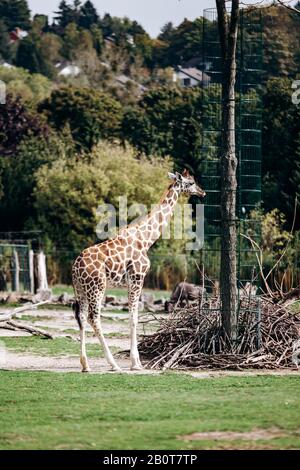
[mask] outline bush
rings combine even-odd
[[[52,242],[65,251],[77,253],[87,246],[97,241],[95,230],[98,223],[97,209],[100,204],[109,203],[118,208],[118,196],[127,195],[128,205],[135,203],[142,203],[147,205],[158,202],[159,195],[167,183],[167,172],[170,167],[170,161],[143,157],[138,159],[131,148],[125,148],[104,142],[94,148],[89,157],[78,159],[60,159],[49,165],[45,165],[39,169],[36,176],[37,184],[35,191],[35,205],[38,216],[38,228],[42,229]]]
[[[3,196],[0,200],[0,214],[2,230],[13,230],[17,231],[22,230],[32,224],[35,217],[32,194],[36,184],[36,172],[42,165],[49,164],[58,159],[63,158],[67,158],[74,153],[74,149],[70,140],[65,136],[63,140],[52,134],[45,136],[41,135],[37,138],[30,135],[25,136],[21,142],[10,156],[0,159],[0,178],[2,181],[2,190]]]
[[[39,101],[46,99],[50,94],[53,87],[53,83],[43,75],[39,74],[33,74],[22,68],[16,68],[18,67],[10,68],[0,66],[0,79],[6,83],[7,88],[7,92],[11,94],[15,100],[20,95],[22,102],[31,107],[35,107]]]

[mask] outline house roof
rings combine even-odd
[[[81,71],[81,70],[78,66],[74,65],[68,65],[66,66],[60,70],[59,75],[62,76],[71,76],[75,77],[78,76]]]
[[[17,27],[9,33],[9,35],[11,42],[15,42],[16,41],[21,40],[28,36],[28,32],[18,27]]]
[[[17,68],[11,64],[10,64],[6,62],[2,62],[4,63],[0,63],[0,66],[6,68],[10,69]]]
[[[185,75],[189,78],[191,78],[199,82],[206,82],[210,81],[210,77],[204,72],[194,67],[185,68],[181,67],[178,67],[177,72],[179,72]]]
[[[147,90],[147,88],[137,82],[133,80],[129,77],[123,74],[116,76],[115,79],[118,83],[124,86],[127,82],[131,82],[135,84],[139,89],[142,93],[143,92]]]

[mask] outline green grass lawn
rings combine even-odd
[[[52,287],[53,296],[54,295],[60,295],[65,292],[73,296],[74,292],[74,291],[72,286],[64,285],[56,285]],[[122,297],[127,296],[127,292],[126,288],[112,288],[106,290],[106,294],[109,295],[114,295],[118,297]],[[170,295],[170,291],[162,290],[153,290],[145,288],[144,292],[152,292],[156,300],[162,297],[169,297]]]
[[[299,313],[300,311],[300,301],[296,301],[298,302],[293,303],[290,308],[292,309],[290,310],[294,313]]]
[[[40,372],[1,372],[0,373],[0,410],[1,414],[0,449],[192,449],[215,448],[255,448],[291,449],[300,448],[300,421],[299,378],[294,376],[276,377],[267,376],[247,377],[227,377],[215,379],[198,379],[178,374],[165,374],[157,376],[116,374],[93,375],[74,373],[64,374]],[[263,441],[247,442],[181,441],[178,436],[203,431],[249,431],[256,428],[268,429],[272,427],[278,427],[287,436]]]
[[[80,343],[72,339],[66,338],[62,338],[48,339],[37,336],[29,336],[27,337],[2,337],[1,340],[7,349],[15,351],[17,353],[25,353],[34,355],[51,357],[66,356],[74,356],[79,357],[80,351]],[[86,344],[88,357],[104,357],[103,353],[100,344]],[[111,347],[111,352],[116,352],[116,348]]]

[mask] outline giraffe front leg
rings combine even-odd
[[[143,369],[139,356],[137,344],[137,337],[138,315],[138,308],[139,300],[143,285],[143,279],[138,281],[132,279],[129,285],[129,291],[128,295],[130,315],[130,337],[131,343],[130,352],[131,366],[131,370],[139,370]]]

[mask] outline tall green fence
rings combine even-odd
[[[262,112],[260,92],[262,77],[262,20],[260,10],[242,9],[240,16],[237,59],[236,104],[236,149],[238,160],[238,179],[236,220],[238,236],[238,287],[242,288],[247,282],[258,283],[259,271],[257,260],[258,251],[255,244],[260,242],[260,223],[255,217],[255,210],[259,208],[261,201],[261,150]],[[202,160],[199,172],[202,183],[207,193],[205,201],[205,243],[203,253],[203,261],[208,277],[218,280],[220,271],[221,246],[220,233],[221,212],[220,205],[220,159],[222,126],[221,111],[222,98],[221,87],[221,58],[220,45],[218,37],[217,14],[216,9],[206,9],[204,13],[203,44],[203,61],[208,79],[203,88],[203,123]]]

